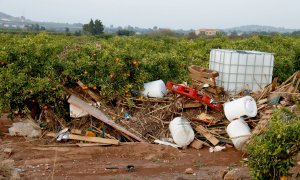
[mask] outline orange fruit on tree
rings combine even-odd
[[[132,63],[134,66],[138,66],[138,62],[135,60],[133,60]]]
[[[83,86],[82,88],[83,90],[87,90],[89,88],[87,86]]]

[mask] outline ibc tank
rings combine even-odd
[[[222,49],[211,49],[210,56],[209,69],[214,70],[219,72],[219,77],[216,79],[218,86],[224,87],[224,90],[228,91],[230,94],[234,94],[241,90],[246,89],[255,90],[253,91],[259,90],[272,82],[273,69],[274,63],[274,57],[272,53],[253,51],[230,50]]]

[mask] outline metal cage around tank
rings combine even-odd
[[[210,56],[209,69],[214,70],[219,72],[219,76],[216,80],[218,85],[222,87],[231,94],[234,94],[244,89],[255,90],[261,89],[272,82],[273,69],[274,65],[274,55],[271,53],[255,51],[230,50],[224,49],[211,49]]]

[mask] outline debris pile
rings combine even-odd
[[[69,111],[69,118],[58,116],[53,109],[43,109],[38,116],[34,115],[36,121],[14,123],[10,130],[10,135],[19,135],[31,137],[39,137],[43,134],[56,141],[76,143],[81,142],[78,146],[118,145],[123,142],[153,142],[179,148],[185,148],[189,146],[199,150],[205,145],[210,147],[211,152],[222,151],[227,143],[242,151],[244,145],[252,134],[262,133],[272,113],[272,109],[284,106],[293,107],[294,103],[293,97],[300,97],[298,89],[300,82],[300,72],[297,72],[279,86],[275,77],[272,83],[258,92],[241,91],[239,95],[229,97],[224,90],[216,85],[217,72],[192,65],[189,69],[192,83],[189,87],[187,83],[179,84],[172,82],[165,83],[161,80],[145,83],[143,91],[137,97],[117,97],[106,103],[101,102],[101,98],[93,91],[85,88],[84,82],[78,81],[78,90],[65,89],[68,95]],[[47,133],[41,133],[40,128]],[[37,128],[35,123],[40,124]]]

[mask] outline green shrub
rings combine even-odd
[[[268,125],[268,130],[264,134],[254,137],[251,141],[247,148],[248,155],[251,172],[253,179],[280,179],[281,176],[285,176],[289,174],[289,169],[295,165],[293,157],[300,149],[300,116],[295,115],[289,109],[283,108],[275,112],[274,113]]]

